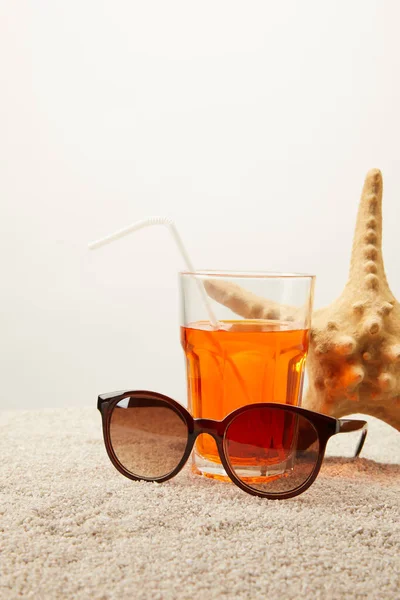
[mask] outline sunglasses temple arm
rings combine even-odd
[[[361,436],[354,456],[355,458],[359,456],[363,447],[367,434],[368,429],[368,425],[366,421],[361,420],[345,419],[338,419],[338,425],[336,433],[343,433],[348,432],[361,431]]]

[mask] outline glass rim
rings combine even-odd
[[[200,270],[189,271],[189,270],[180,271],[179,274],[182,277],[188,276],[195,277],[227,278],[238,279],[244,279],[246,278],[253,279],[315,279],[317,276],[309,273],[301,273],[257,271],[236,271],[228,270],[224,271],[218,270],[204,270],[200,269]]]

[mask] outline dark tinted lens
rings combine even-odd
[[[309,420],[304,417],[284,409],[274,408],[256,408],[248,410],[237,416],[227,429],[225,439],[225,451],[235,475],[248,486],[258,491],[273,494],[283,493],[292,491],[304,484],[313,472],[318,462],[319,450],[319,443],[317,431]]]
[[[124,468],[132,474],[144,478],[156,479],[167,475],[177,467],[184,454],[188,438],[188,432],[186,424],[179,414],[162,401],[135,397],[122,400],[114,408],[111,416],[110,431],[111,445],[118,460]]]

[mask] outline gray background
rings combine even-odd
[[[384,248],[387,273],[395,295],[400,293],[400,277],[397,266],[400,186],[399,165],[400,40],[398,36],[400,6],[396,1],[208,2],[62,1],[0,2],[0,68],[2,87],[0,102],[0,191],[1,321],[0,326],[1,408],[41,406],[91,405],[97,393],[127,387],[149,387],[185,400],[184,365],[180,346],[177,271],[184,266],[166,231],[159,229],[146,230],[95,253],[89,253],[85,244],[147,215],[167,214],[175,219],[197,268],[307,271],[317,273],[316,306],[328,303],[339,294],[346,280],[357,205],[366,170],[381,167],[384,177]]]

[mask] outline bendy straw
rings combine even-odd
[[[155,225],[162,225],[167,227],[171,234],[178,248],[189,271],[195,276],[196,271],[180,236],[172,219],[165,217],[158,216],[156,217],[150,217],[136,222],[125,228],[119,230],[114,233],[93,242],[89,243],[88,247],[93,250],[119,239],[142,228]],[[218,328],[219,324],[212,309],[202,282],[196,277],[200,293],[204,302],[211,323],[213,327]]]

